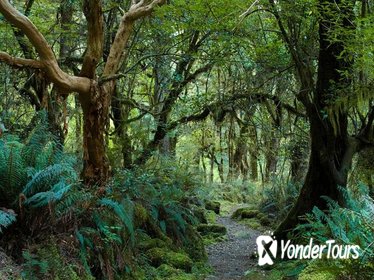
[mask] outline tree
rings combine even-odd
[[[298,47],[295,38],[291,38],[284,27],[283,20],[274,1],[269,0],[283,37],[296,66],[301,88],[297,96],[305,107],[310,126],[311,148],[308,171],[298,199],[286,218],[277,229],[276,234],[279,238],[284,237],[287,232],[295,227],[301,220],[301,216],[311,211],[315,205],[321,209],[327,209],[326,201],[322,197],[327,196],[343,205],[344,200],[339,190],[339,186],[346,187],[348,174],[354,154],[368,145],[373,145],[372,136],[372,129],[374,114],[373,104],[357,135],[349,135],[348,112],[351,105],[341,107],[337,110],[334,105],[339,98],[344,98],[346,91],[353,91],[351,71],[353,70],[353,61],[350,55],[341,55],[348,52],[346,44],[354,35],[354,21],[353,4],[346,1],[339,1],[319,0],[319,7],[320,16],[319,21],[319,47],[317,79],[314,84],[311,66],[307,64],[302,59],[301,51]]]
[[[110,169],[106,153],[104,134],[108,119],[110,105],[115,86],[115,80],[119,77],[117,72],[123,60],[123,53],[131,35],[135,22],[139,19],[149,15],[158,6],[164,4],[165,0],[141,1],[132,0],[128,11],[124,13],[111,46],[107,60],[101,74],[98,73],[98,64],[103,56],[104,36],[104,23],[102,1],[98,0],[83,0],[83,9],[87,22],[87,44],[82,66],[78,76],[69,74],[61,69],[49,43],[29,18],[18,11],[6,0],[0,2],[0,11],[9,23],[13,25],[25,34],[39,55],[39,60],[26,58],[12,57],[6,53],[0,51],[0,60],[14,66],[31,68],[41,70],[57,89],[60,95],[66,96],[71,93],[77,93],[83,110],[83,156],[84,164],[82,176],[86,184],[91,185],[95,184],[103,185],[109,177]]]

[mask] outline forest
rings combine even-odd
[[[372,0],[68,0],[0,0],[0,280],[41,279],[64,280],[162,280],[374,280],[374,4]]]

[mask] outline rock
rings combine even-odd
[[[194,207],[192,210],[194,216],[198,221],[198,222],[203,224],[207,224],[208,222],[205,212],[205,209],[200,207]]]
[[[260,221],[261,225],[265,226],[269,226],[271,223],[271,221],[266,214],[260,213],[257,216],[258,220]]]
[[[249,207],[245,207],[247,208],[240,208],[235,211],[232,215],[231,217],[234,219],[244,219],[253,218],[257,216],[260,212],[259,211]]]
[[[256,217],[259,213],[259,211],[257,210],[244,210],[243,212],[242,210],[241,217],[243,219],[253,218]]]
[[[214,211],[217,214],[221,213],[220,212],[220,203],[216,201],[206,201],[205,204],[205,209]]]
[[[214,233],[222,235],[225,235],[227,232],[227,230],[225,226],[217,224],[207,224],[209,225],[203,224],[201,224],[197,226],[197,231],[201,233],[203,235],[207,235],[210,233]]]
[[[205,249],[204,242],[202,238],[195,228],[190,225],[187,225],[185,233],[185,238],[183,243],[184,247],[184,250],[187,252],[191,259],[195,261],[204,261],[207,259],[207,255]]]
[[[166,248],[153,248],[149,250],[148,250],[146,254],[150,261],[152,265],[153,266],[158,267],[163,264],[166,264],[175,268],[182,269],[187,272],[190,272],[192,268],[193,263],[190,257],[183,253],[182,253],[171,251]]]
[[[140,249],[146,251],[153,248],[164,248],[168,246],[168,244],[164,241],[160,239],[156,238],[152,239],[151,239],[140,241],[137,246]]]

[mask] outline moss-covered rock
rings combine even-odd
[[[223,225],[217,224],[201,224],[197,226],[197,231],[201,233],[202,235],[206,235],[210,233],[215,233],[220,235],[224,235],[227,233],[227,229]]]
[[[161,264],[157,269],[158,275],[159,275],[161,279],[174,280],[196,280],[196,278],[193,274],[187,273],[185,271],[178,269],[166,264]]]
[[[205,204],[205,209],[207,210],[211,210],[215,212],[217,214],[221,213],[220,212],[220,203],[216,201],[206,201]]]
[[[253,218],[257,216],[260,212],[259,211],[249,207],[245,207],[247,208],[240,208],[233,212],[232,217],[234,219],[244,219]]]
[[[204,261],[207,259],[207,255],[205,249],[204,242],[201,236],[192,225],[187,225],[184,236],[185,236],[183,244],[185,250],[191,258],[195,261]]]
[[[252,218],[256,217],[259,213],[259,211],[257,210],[246,210],[241,213],[241,218],[244,219]]]
[[[175,268],[182,269],[187,272],[190,272],[192,268],[193,263],[190,257],[183,253],[179,252],[175,252],[171,251],[166,248],[155,248],[148,250],[146,254],[149,259],[151,264],[156,267],[158,267],[163,264],[166,264],[171,266]]]
[[[257,215],[257,219],[260,221],[261,225],[266,226],[267,226],[271,225],[271,221],[266,214],[262,213],[260,213]]]
[[[152,238],[154,239],[149,239],[140,241],[137,246],[140,249],[146,251],[153,248],[163,248],[168,247],[168,243],[162,240],[157,238]]]
[[[207,210],[205,214],[206,214],[206,217],[209,224],[214,224],[216,223],[217,215],[214,211],[210,210]]]
[[[192,212],[195,218],[197,219],[199,223],[206,224],[208,223],[208,220],[206,216],[206,210],[204,208],[198,207],[193,207],[192,210]]]
[[[161,264],[157,269],[158,274],[163,277],[166,277],[179,274],[181,273],[181,270],[171,266],[167,264]]]

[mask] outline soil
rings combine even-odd
[[[211,245],[207,247],[208,257],[209,263],[214,270],[214,274],[207,277],[206,280],[232,280],[245,279],[245,272],[252,267],[257,265],[257,260],[252,258],[251,257],[256,249],[256,239],[260,234],[260,232],[249,228],[241,224],[230,218],[231,215],[227,217],[219,217],[216,222],[223,225],[227,228],[227,240],[222,242]]]

